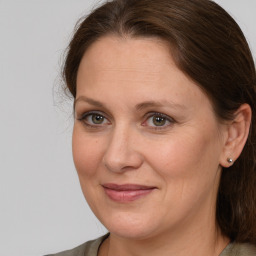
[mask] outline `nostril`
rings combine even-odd
[[[110,155],[105,156],[103,159],[103,164],[107,170],[114,172],[122,172],[134,170],[138,169],[142,164],[143,162],[143,158],[139,153],[135,152],[130,152],[130,153],[120,157],[120,155],[111,157]]]

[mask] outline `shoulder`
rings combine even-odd
[[[44,255],[47,256],[97,256],[97,253],[100,246],[103,241],[107,238],[109,234],[106,235],[101,237],[97,239],[86,242],[70,250],[68,250],[54,254]]]
[[[221,256],[256,256],[256,246],[251,244],[245,243],[230,243],[220,255]]]

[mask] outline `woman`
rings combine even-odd
[[[109,231],[106,236],[86,243],[72,250],[54,255],[124,256],[133,255],[171,255],[180,256],[184,255],[199,256],[256,255],[256,217],[255,126],[255,112],[256,78],[254,62],[245,38],[235,21],[217,4],[208,0],[114,0],[106,3],[91,13],[78,27],[70,43],[64,68],[64,77],[68,89],[74,97],[73,157],[84,195],[92,210]]]

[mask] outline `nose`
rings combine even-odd
[[[129,170],[136,170],[141,166],[143,162],[143,158],[142,154],[138,152],[138,144],[136,144],[137,136],[135,135],[136,131],[133,131],[127,127],[116,127],[109,138],[109,142],[106,149],[103,159],[103,163],[108,170],[113,172],[120,173]]]

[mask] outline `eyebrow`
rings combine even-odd
[[[179,109],[185,108],[185,106],[181,104],[175,103],[171,101],[164,100],[162,101],[148,101],[137,104],[135,107],[138,111],[148,108],[153,107],[163,107],[167,106],[173,108],[178,108],[176,109],[181,108]]]
[[[98,101],[94,100],[90,98],[88,98],[84,96],[81,96],[77,98],[74,102],[74,109],[76,104],[76,103],[81,101],[89,103],[89,104],[94,106],[97,107],[104,108],[105,106],[104,104]]]
[[[177,109],[182,109],[186,108],[185,105],[180,104],[165,100],[161,101],[155,101],[151,100],[153,101],[147,101],[140,103],[135,106],[136,111],[140,111],[147,108],[156,107],[164,107],[166,106]],[[76,104],[76,103],[81,101],[86,102],[93,106],[101,108],[105,108],[105,105],[102,103],[93,99],[83,96],[79,96],[74,102],[74,109]]]

